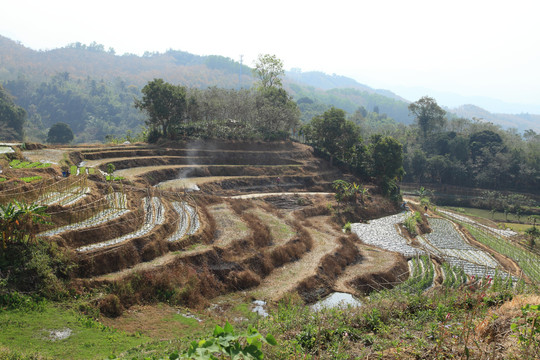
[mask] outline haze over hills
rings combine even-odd
[[[249,88],[255,81],[250,68],[231,59],[219,55],[205,56],[194,55],[183,51],[169,50],[164,53],[146,53],[143,57],[129,54],[116,55],[113,49],[106,50],[103,46],[95,43],[88,45],[77,43],[61,48],[45,51],[35,51],[0,35],[0,82],[23,80],[35,84],[33,88],[59,74],[67,74],[69,79],[74,81],[91,80],[120,84],[122,87],[131,86],[139,90],[149,81],[155,78],[162,78],[166,81],[190,87],[205,88],[212,86],[227,88]],[[325,107],[335,106],[352,113],[361,106],[370,111],[375,109],[402,123],[409,124],[414,120],[409,116],[407,108],[409,101],[388,90],[374,89],[353,79],[335,74],[331,75],[320,72],[303,72],[297,68],[285,73],[284,85],[296,101],[305,97]],[[467,118],[480,118],[505,127],[514,127],[521,131],[532,129],[540,133],[540,116],[525,114],[513,115],[492,113],[476,106],[462,106],[448,111]],[[436,95],[428,94],[439,101]],[[441,101],[439,105],[447,105]]]

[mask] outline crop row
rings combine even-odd
[[[397,225],[405,220],[406,214],[404,213],[399,214],[393,215],[372,220],[368,223],[355,223],[351,225],[351,232],[355,233],[364,243],[376,246],[383,249],[400,253],[407,257],[425,254],[423,250],[411,246],[407,243],[406,239],[397,232],[396,227]]]
[[[81,247],[76,249],[79,252],[85,252],[121,243],[125,241],[146,235],[155,227],[162,224],[165,220],[164,213],[164,208],[162,203],[158,197],[143,198],[144,219],[144,223],[141,228],[133,232],[110,240]]]
[[[191,235],[195,233],[198,229],[200,225],[198,216],[195,209],[189,205],[185,202],[180,203],[178,202],[171,202],[172,206],[179,217],[177,227],[175,231],[167,240],[167,241],[171,242],[179,240],[186,235]]]
[[[430,257],[426,255],[414,257],[408,262],[409,268],[409,278],[404,282],[398,286],[398,288],[409,291],[422,291],[427,289],[431,287],[433,283],[435,271],[433,264],[431,261]]]
[[[47,168],[51,166],[51,164],[49,163],[35,162],[22,161],[15,159],[16,160],[12,160],[9,164],[11,168],[18,169],[23,169],[42,168]]]
[[[107,208],[82,221],[56,228],[40,233],[39,236],[51,236],[60,234],[67,231],[75,230],[79,230],[100,225],[115,219],[130,211],[124,207],[117,205],[126,203],[126,199],[124,194],[117,192],[106,195],[106,201],[109,203]]]
[[[466,274],[462,268],[458,266],[451,266],[448,262],[444,262],[441,267],[442,272],[443,276],[443,286],[450,287],[458,287],[463,284],[467,282],[468,278]]]
[[[473,220],[465,216],[460,215],[449,211],[439,209],[438,211],[443,214],[456,220],[470,224],[474,225],[474,226],[482,228],[503,237],[509,237],[517,235],[517,233],[511,230],[506,230],[490,227]]]
[[[471,234],[478,241],[500,253],[510,258],[516,262],[527,276],[532,280],[537,282],[540,281],[540,256],[525,249],[518,245],[504,239],[485,232],[469,224],[462,224]]]
[[[460,232],[454,226],[451,222],[445,219],[438,219],[434,218],[430,220],[430,225],[432,229],[432,233],[425,235],[425,239],[438,251],[438,255],[442,257],[451,265],[461,267],[468,275],[481,276],[493,276],[501,266],[491,255],[486,252],[476,248],[467,243]]]

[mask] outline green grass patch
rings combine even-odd
[[[525,224],[507,223],[502,223],[506,229],[507,228],[508,228],[514,231],[523,233],[526,230],[532,226],[529,224]]]
[[[51,164],[49,163],[35,162],[29,162],[25,161],[21,162],[20,160],[14,159],[16,160],[12,160],[9,164],[11,168],[18,169],[36,169],[47,168],[51,166]]]
[[[125,178],[121,176],[117,176],[107,175],[106,178],[107,181],[119,181],[124,179]]]
[[[6,181],[7,179],[3,177],[0,177],[0,183]]]
[[[20,180],[26,183],[28,183],[40,180],[42,179],[42,176],[32,176],[30,177],[24,177],[20,178]]]
[[[17,310],[0,312],[0,346],[24,354],[38,354],[42,356],[63,359],[87,359],[106,358],[113,355],[117,355],[129,349],[148,343],[151,339],[140,334],[128,334],[108,327],[75,311],[60,305],[47,304],[42,311],[21,311]],[[68,335],[63,339],[59,337]]]
[[[505,255],[516,261],[523,271],[531,280],[536,281],[540,278],[540,256],[529,251],[511,242],[501,238],[491,235],[479,230],[470,224],[461,223],[470,233],[476,240],[493,249],[501,254]]]
[[[497,211],[492,214],[489,210],[473,208],[468,208],[458,207],[460,208],[452,207],[446,207],[449,209],[457,212],[461,214],[490,220],[500,222],[506,221],[506,217],[504,212],[497,212]],[[512,213],[508,213],[507,216],[508,220],[513,221],[518,221],[518,218]],[[520,220],[522,221],[526,220],[527,216],[523,215]]]

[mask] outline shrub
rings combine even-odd
[[[123,314],[123,308],[121,303],[119,297],[114,294],[109,294],[99,302],[99,306],[100,312],[104,315],[108,317],[117,317]]]

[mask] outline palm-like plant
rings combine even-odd
[[[46,212],[47,207],[34,203],[28,204],[24,202],[19,202],[15,200],[5,205],[0,205],[0,232],[2,240],[2,248],[6,248],[9,243],[24,242],[34,241],[37,230],[37,224],[47,224],[46,219],[48,215]]]

